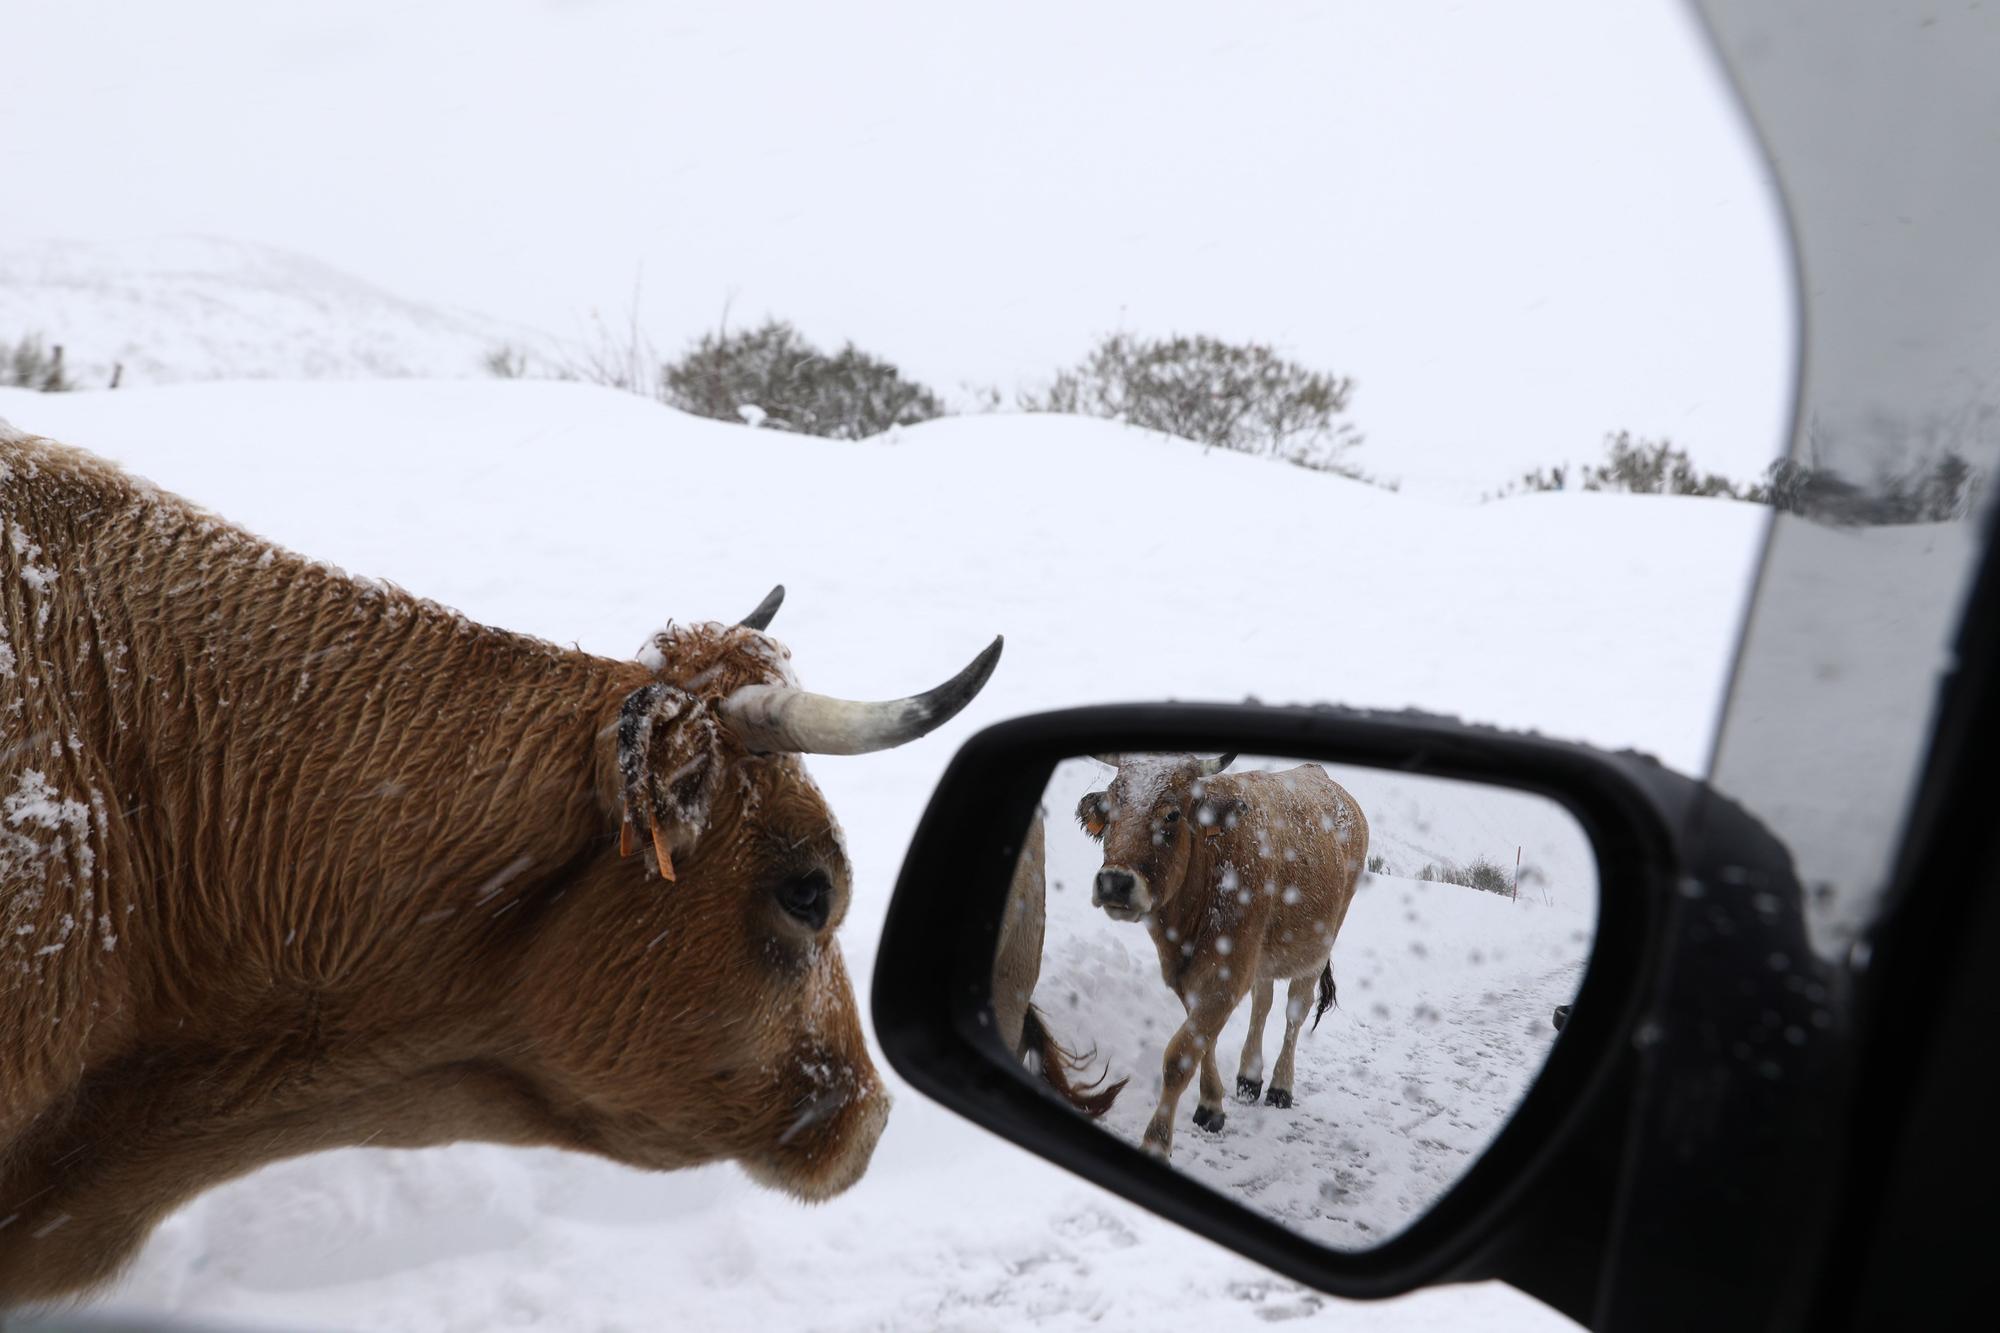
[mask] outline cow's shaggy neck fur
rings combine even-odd
[[[0,1275],[0,1305],[93,1281],[126,1256],[165,1211],[199,1189],[274,1157],[364,1140],[392,1146],[471,1138],[590,1147],[589,1132],[517,1069],[503,986],[538,918],[584,865],[615,862],[617,786],[605,730],[649,670],[474,625],[445,608],[289,554],[80,452],[16,437],[0,441]]]

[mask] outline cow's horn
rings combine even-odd
[[[741,627],[747,627],[761,632],[768,627],[783,602],[785,594],[784,586],[780,584],[775,586],[755,608],[737,624]]]
[[[998,637],[954,677],[928,692],[900,700],[877,702],[853,702],[781,685],[751,685],[740,688],[722,702],[719,711],[727,727],[755,753],[861,754],[892,748],[921,737],[955,716],[977,693],[990,676],[1001,653],[1003,639]]]
[[[1236,759],[1238,752],[1227,752],[1215,758],[1201,761],[1198,773],[1202,776],[1211,776],[1220,772]]]

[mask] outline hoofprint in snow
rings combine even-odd
[[[936,679],[999,630],[1008,656],[966,714],[932,739],[881,755],[810,763],[848,835],[857,884],[843,942],[864,1004],[885,899],[926,798],[957,745],[977,727],[1027,711],[1088,702],[1165,698],[1410,705],[1650,751],[1682,769],[1699,770],[1766,514],[1733,502],[1605,495],[1547,495],[1476,508],[1425,501],[1090,420],[999,416],[949,420],[852,445],[692,419],[638,398],[571,383],[225,383],[54,396],[0,389],[0,418],[103,454],[291,548],[449,603],[478,620],[624,657],[662,620],[736,615],[780,579],[790,588],[778,631],[809,687],[852,696]],[[170,1220],[105,1302],[121,1308],[249,1318],[284,1327],[455,1328],[546,1327],[1115,1328],[1308,1313],[1327,1304],[956,1119],[904,1087],[868,1177],[846,1196],[810,1210],[753,1187],[733,1167],[651,1177],[580,1157],[470,1145],[412,1153],[352,1149],[275,1165],[197,1200]],[[1436,1101],[1479,1109],[1495,1074],[1464,1069],[1439,1034],[1464,1008],[1413,1022],[1415,953],[1360,929],[1385,909],[1416,912],[1435,956],[1471,959],[1467,934],[1541,916],[1464,890],[1418,889],[1391,876],[1367,886],[1341,941],[1341,1007],[1305,1039],[1324,1080],[1300,1097],[1298,1132],[1389,1156],[1388,1139]],[[1343,1308],[1343,1318],[1367,1328],[1549,1327],[1562,1321],[1502,1287]],[[1135,944],[1086,914],[1073,887],[1050,904],[1079,947]],[[1542,994],[1504,1003],[1521,1036],[1549,1019]],[[1444,1111],[1407,1135],[1467,1147]],[[1133,977],[1134,994],[1171,1004],[1155,974]],[[1247,1107],[1227,1128],[1258,1142]],[[1507,959],[1515,988],[1536,976]]]
[[[1191,1124],[1197,1089],[1191,1082],[1176,1111],[1172,1164],[1223,1194],[1334,1248],[1367,1249],[1402,1231],[1459,1178],[1503,1127],[1543,1064],[1556,1037],[1551,1011],[1574,997],[1588,959],[1597,906],[1597,874],[1588,837],[1561,807],[1537,795],[1344,766],[1329,766],[1330,775],[1353,795],[1370,821],[1370,857],[1383,857],[1383,873],[1364,873],[1331,956],[1340,1003],[1298,1039],[1292,1108],[1226,1102],[1223,1130],[1209,1134]],[[1048,870],[1047,944],[1038,1000],[1070,1044],[1096,1048],[1096,1072],[1132,1081],[1102,1125],[1138,1145],[1160,1091],[1163,1049],[1186,1015],[1162,979],[1153,944],[1140,924],[1118,925],[1090,905],[1090,886],[1103,854],[1069,816],[1084,793],[1102,787],[1111,770],[1089,758],[1060,765],[1045,796]],[[1528,886],[1516,899],[1411,877],[1427,864],[1505,861],[1510,874],[1518,850]],[[1217,1068],[1232,1089],[1251,1010],[1246,998],[1217,1039]],[[1283,984],[1263,1039],[1267,1070],[1283,1035]],[[1231,769],[1288,768],[1296,761],[1243,758]]]

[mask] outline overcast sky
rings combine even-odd
[[[644,324],[664,351],[706,328],[779,313],[825,343],[851,338],[943,389],[1033,382],[1114,328],[1257,338],[1358,381],[1352,416],[1371,441],[1362,462],[1386,474],[1495,481],[1530,463],[1595,454],[1608,429],[1671,434],[1707,465],[1749,475],[1776,450],[1793,353],[1788,271],[1765,173],[1687,12],[1666,0],[1339,4],[1288,0],[855,4],[626,1],[141,5],[11,0],[0,20],[9,88],[0,110],[0,243],[201,233],[261,241],[308,253],[412,298],[456,304],[575,335],[595,308],[620,323],[642,273]]]

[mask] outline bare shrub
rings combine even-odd
[[[483,364],[488,373],[496,378],[511,379],[526,378],[530,372],[530,363],[527,351],[513,344],[503,344],[490,348],[484,357]]]
[[[1464,865],[1448,862],[1426,864],[1415,876],[1421,880],[1451,884],[1504,896],[1512,896],[1513,886],[1511,876],[1505,868],[1485,857],[1481,856]]]
[[[1921,429],[1877,423],[1876,430],[1890,433],[1885,441],[1871,442],[1870,455],[1901,450],[1908,460],[1900,466],[1879,466],[1870,480],[1861,481],[1821,462],[1818,441],[1809,439],[1805,457],[1774,460],[1758,482],[1736,482],[1723,475],[1698,471],[1684,451],[1667,440],[1635,439],[1624,430],[1607,436],[1605,461],[1596,465],[1539,467],[1484,498],[1495,499],[1526,493],[1576,490],[1720,497],[1762,504],[1823,522],[1846,525],[1888,525],[1951,521],[1976,513],[1985,489],[1986,471],[1969,461],[1959,444],[1962,439],[2000,447],[2000,412],[1959,414],[1967,419],[1951,423],[1956,436],[1932,422]]]
[[[1018,404],[1026,411],[1064,413],[1114,419],[1223,449],[1278,458],[1305,467],[1359,477],[1341,458],[1363,438],[1343,417],[1355,388],[1351,379],[1309,369],[1258,343],[1231,343],[1206,335],[1143,339],[1119,332],[1103,339],[1080,364],[1059,373],[1045,389],[1021,394]]]
[[[683,357],[661,369],[659,383],[663,400],[693,414],[723,420],[745,420],[799,433],[843,439],[860,439],[944,415],[944,405],[931,390],[904,377],[895,365],[847,344],[830,356],[810,344],[788,321],[770,320],[756,328],[733,333],[706,333]]]
[[[0,385],[30,389],[43,392],[64,392],[73,390],[76,386],[67,373],[64,362],[64,350],[61,344],[45,347],[39,334],[27,334],[10,345],[0,342]]]

